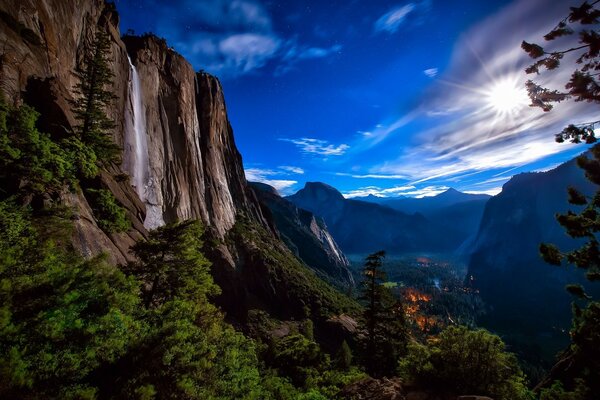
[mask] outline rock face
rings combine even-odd
[[[123,148],[129,125],[126,117],[135,114],[130,99],[132,70],[128,60],[128,55],[137,69],[141,88],[150,173],[156,185],[157,200],[165,223],[199,217],[222,239],[235,222],[236,214],[243,211],[266,225],[255,199],[249,199],[240,156],[235,146],[232,130],[227,117],[222,89],[217,79],[207,74],[196,74],[188,62],[168,47],[165,42],[152,36],[121,38],[118,29],[118,15],[112,6],[100,0],[69,2],[58,0],[10,0],[0,8],[0,34],[6,45],[2,55],[1,74],[3,90],[14,99],[22,98],[42,112],[42,126],[49,110],[56,114],[44,128],[57,135],[57,120],[63,123],[63,130],[75,125],[68,101],[74,97],[73,88],[77,82],[73,72],[81,63],[86,46],[90,45],[97,30],[107,32],[112,40],[110,66],[114,74],[114,89],[117,99],[108,113],[116,121],[115,140]],[[108,252],[114,262],[125,262],[130,256],[120,248],[121,235],[105,238],[87,211],[89,207],[83,195],[69,201],[80,210],[80,220],[77,224],[78,245],[83,254],[94,254],[101,250]],[[116,175],[121,172],[117,166],[112,166],[102,176],[102,184],[109,187],[133,217],[135,232],[128,234],[133,237],[128,243],[146,234],[143,224],[146,210],[130,185],[116,182],[110,172]]]
[[[140,37],[126,36],[124,40],[128,51],[139,75],[148,140],[148,150],[150,165],[150,175],[158,187],[156,191],[157,202],[162,206],[164,222],[194,218],[201,219],[216,232],[221,239],[234,224],[237,213],[243,210],[261,220],[260,211],[256,204],[247,197],[245,176],[243,172],[241,157],[235,146],[232,129],[228,120],[222,88],[217,79],[205,73],[195,73],[191,65],[179,55],[168,48],[165,42],[153,36]]]
[[[323,220],[310,212],[297,207],[289,201],[279,196],[275,188],[265,184],[253,182],[251,186],[255,191],[261,203],[267,207],[272,216],[282,239],[293,253],[324,279],[341,287],[350,288],[354,287],[354,281],[351,273],[348,268],[349,262],[330,234]]]
[[[390,253],[399,253],[417,251],[451,251],[457,248],[462,242],[462,238],[453,227],[443,227],[420,214],[410,215],[382,205],[357,200],[345,199],[339,191],[328,185],[317,182],[308,182],[302,190],[286,198],[298,207],[308,210],[318,216],[323,218],[336,241],[346,254],[365,254],[380,250],[384,250]]]
[[[402,385],[402,381],[398,378],[390,378],[375,379],[368,377],[343,388],[339,396],[344,399],[353,400],[405,400],[406,398]]]
[[[553,243],[563,250],[573,249],[578,243],[569,237],[555,219],[555,215],[576,207],[568,204],[567,187],[572,186],[590,194],[594,189],[574,160],[572,160],[551,171],[516,175],[504,185],[501,193],[488,201],[469,265],[469,273],[482,298],[487,305],[488,311],[479,322],[484,326],[501,333],[510,344],[519,343],[526,347],[535,342],[547,350],[546,357],[552,357],[568,340],[568,329],[571,320],[570,297],[563,288],[568,283],[583,282],[583,274],[573,268],[559,268],[546,264],[539,255],[539,246],[541,242]]]
[[[84,192],[64,194],[61,202],[72,207],[76,215],[72,245],[87,257],[104,252],[114,264],[124,264],[132,258],[129,248],[137,241],[147,236],[147,228],[179,220],[199,217],[207,228],[207,254],[213,262],[213,274],[223,293],[219,300],[230,316],[244,318],[244,314],[250,307],[261,307],[283,318],[300,318],[309,306],[320,312],[338,311],[339,294],[316,278],[302,263],[298,262],[279,240],[271,220],[264,216],[256,195],[247,185],[241,158],[235,144],[220,83],[215,77],[202,73],[195,73],[191,65],[162,40],[150,35],[121,38],[118,28],[118,16],[113,5],[102,0],[69,1],[61,0],[8,0],[0,3],[0,86],[6,97],[15,102],[26,102],[41,113],[39,128],[55,137],[63,137],[71,131],[75,123],[70,107],[77,81],[73,71],[79,67],[97,32],[107,32],[112,43],[108,58],[114,77],[113,91],[117,99],[106,112],[115,122],[114,141],[123,148],[123,163],[105,165],[93,184],[110,190],[125,209],[133,227],[127,233],[107,234],[98,227]],[[150,212],[153,216],[151,225],[146,219]]]

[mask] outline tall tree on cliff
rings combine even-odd
[[[390,376],[395,374],[399,356],[405,351],[406,347],[408,331],[403,307],[399,302],[395,301],[389,288],[383,285],[386,280],[386,275],[382,268],[385,255],[384,250],[369,255],[366,259],[363,270],[362,293],[360,299],[364,302],[363,325],[364,336],[363,343],[363,358],[365,367],[368,373],[373,376]]]
[[[78,123],[75,130],[78,139],[94,153],[96,159],[102,161],[113,161],[117,159],[119,149],[113,141],[111,135],[111,131],[115,126],[114,122],[108,117],[106,109],[114,101],[115,97],[111,90],[114,75],[109,66],[108,57],[110,53],[110,38],[106,33],[98,31],[92,45],[86,53],[83,64],[75,73],[80,82],[75,86],[75,91],[78,96],[73,102],[73,111]]]
[[[543,37],[548,42],[578,34],[579,44],[547,53],[541,45],[523,42],[522,47],[535,61],[525,72],[539,74],[541,69],[551,71],[560,67],[564,56],[570,53],[576,54],[575,67],[563,91],[546,89],[529,80],[526,85],[533,105],[547,112],[553,108],[553,103],[570,100],[600,104],[600,84],[597,78],[600,73],[600,34],[597,28],[600,17],[600,9],[596,8],[600,0],[591,3],[585,2],[578,7],[571,7],[568,16],[558,23],[554,29]],[[581,285],[568,285],[567,290],[579,300],[573,304],[574,318],[571,334],[572,343],[552,372],[546,384],[558,379],[562,382],[542,391],[542,397],[547,399],[562,398],[563,385],[576,398],[590,399],[600,391],[600,303],[592,300]],[[569,203],[580,207],[578,212],[571,211],[557,216],[557,220],[571,237],[586,240],[585,244],[572,251],[562,252],[552,244],[540,244],[540,251],[543,258],[549,263],[560,266],[564,262],[585,270],[586,278],[591,282],[600,281],[600,248],[597,235],[600,230],[600,189],[592,196],[587,196],[574,188],[569,188]],[[584,142],[591,144],[596,142],[594,130],[600,121],[592,121],[578,125],[569,125],[555,137],[557,142],[570,141],[574,143]],[[591,156],[583,155],[577,159],[578,166],[583,169],[587,178],[596,185],[600,185],[600,144],[595,144],[591,150]]]

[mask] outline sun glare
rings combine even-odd
[[[512,114],[527,106],[529,100],[525,88],[521,85],[511,79],[504,79],[494,82],[486,93],[486,100],[489,106],[499,114]]]

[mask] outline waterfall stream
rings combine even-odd
[[[126,125],[124,143],[123,169],[130,174],[130,183],[135,189],[139,197],[144,203],[146,207],[146,216],[143,225],[148,229],[154,229],[165,224],[163,219],[162,202],[162,194],[158,180],[152,174],[149,162],[149,156],[146,129],[146,121],[139,76],[137,70],[128,55],[130,70],[130,77],[128,91],[129,106],[126,111]]]

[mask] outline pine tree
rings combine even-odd
[[[348,371],[352,364],[352,353],[350,348],[345,339],[341,345],[339,349],[335,359],[337,368],[343,371]]]
[[[535,61],[525,72],[539,74],[541,69],[552,71],[560,67],[564,54],[577,53],[576,66],[563,91],[545,89],[531,81],[526,82],[532,104],[548,112],[553,108],[552,103],[570,100],[600,104],[600,83],[597,79],[600,68],[600,33],[597,28],[600,18],[600,10],[595,7],[600,1],[596,0],[590,4],[586,1],[578,7],[571,7],[570,12],[554,29],[544,36],[545,41],[552,41],[558,38],[575,34],[578,28],[579,45],[562,50],[547,52],[540,45],[523,42],[522,47]],[[581,285],[568,285],[567,290],[579,300],[573,303],[574,317],[570,346],[563,355],[563,360],[554,368],[548,384],[554,379],[562,379],[573,397],[587,387],[591,389],[589,393],[600,393],[600,335],[600,303],[593,301]],[[540,253],[549,264],[561,265],[565,262],[585,271],[586,278],[591,282],[600,281],[600,245],[597,237],[600,230],[600,190],[590,197],[573,188],[568,188],[569,202],[580,208],[578,212],[570,211],[556,217],[569,236],[587,241],[581,247],[564,253],[552,244],[540,244]],[[593,131],[600,120],[582,124],[568,126],[555,137],[557,142],[587,143],[591,144],[597,141]],[[591,150],[591,156],[583,155],[577,158],[577,165],[584,170],[587,179],[600,186],[600,145],[596,144]],[[552,390],[562,390],[562,385],[553,385]],[[587,304],[585,308],[581,308],[580,303]],[[577,398],[592,398],[586,396]]]
[[[404,311],[402,305],[394,299],[390,289],[383,285],[386,279],[386,275],[382,268],[385,251],[380,251],[367,256],[363,271],[362,294],[360,298],[365,304],[365,309],[363,313],[363,327],[364,331],[363,348],[364,353],[363,358],[366,370],[370,374],[374,376],[389,376],[394,374],[399,357],[405,350],[407,339],[407,326]]]
[[[112,140],[111,131],[115,126],[114,122],[107,116],[106,109],[114,101],[115,96],[111,91],[114,75],[109,66],[108,58],[110,51],[110,38],[106,33],[98,31],[94,42],[85,56],[83,66],[75,72],[80,82],[75,86],[75,92],[79,97],[73,101],[73,112],[78,122],[75,130],[76,138],[85,145],[90,147],[98,160],[107,162],[118,160],[119,149]],[[87,156],[83,152],[82,157]],[[85,164],[87,160],[81,160]]]

